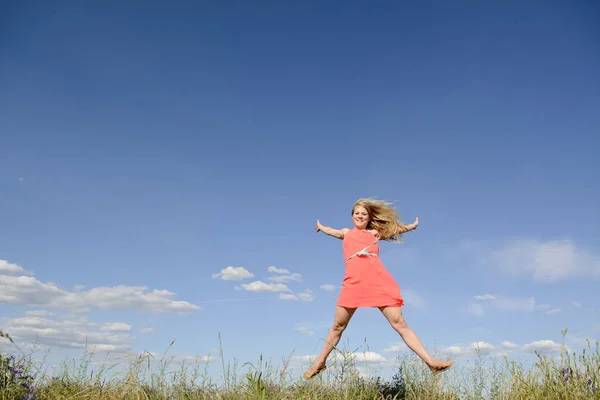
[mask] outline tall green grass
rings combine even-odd
[[[564,345],[559,358],[538,354],[536,363],[528,367],[505,358],[489,358],[480,352],[464,367],[456,366],[434,378],[421,360],[411,353],[398,357],[394,364],[395,374],[387,380],[371,376],[367,377],[359,372],[360,363],[353,357],[354,352],[340,350],[332,354],[327,371],[310,381],[302,379],[302,370],[291,371],[292,354],[277,365],[260,357],[256,363],[240,363],[236,360],[226,363],[221,356],[221,376],[213,378],[208,375],[209,362],[199,359],[194,363],[175,363],[173,358],[165,355],[159,358],[148,353],[111,360],[107,357],[99,364],[92,361],[93,353],[85,351],[80,360],[65,361],[53,372],[49,373],[44,360],[37,360],[32,353],[25,354],[18,349],[13,356],[0,352],[0,400],[68,399],[77,400],[140,399],[156,400],[229,399],[333,399],[433,399],[530,399],[534,400],[573,399],[600,399],[600,344],[588,342],[587,348],[581,354],[569,353]],[[0,331],[1,336],[14,343],[9,335]],[[121,370],[123,362],[127,368]]]

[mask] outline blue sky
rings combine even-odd
[[[183,2],[176,5],[134,2],[7,4],[2,13],[0,96],[0,326],[25,346],[35,340],[51,347],[55,358],[78,353],[87,336],[104,352],[162,352],[175,337],[172,356],[210,355],[222,334],[226,360],[255,361],[260,353],[277,361],[294,350],[299,359],[318,352],[329,329],[344,268],[340,241],[313,232],[316,219],[331,227],[351,227],[350,210],[355,199],[372,196],[394,201],[406,223],[418,216],[422,224],[399,245],[383,244],[381,257],[406,296],[405,318],[428,347],[434,344],[460,359],[474,342],[483,342],[490,353],[527,358],[533,349],[553,350],[561,340],[560,330],[569,327],[570,347],[580,349],[585,338],[598,338],[600,304],[594,292],[600,279],[599,192],[600,104],[598,10],[592,2],[501,3],[424,3],[258,2]],[[354,349],[369,343],[373,365],[386,367],[401,341],[377,310],[358,310],[342,340]]]

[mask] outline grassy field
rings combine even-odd
[[[172,362],[173,358],[165,357],[158,360],[149,355],[139,355],[128,361],[126,371],[118,373],[114,370],[123,362],[96,364],[92,362],[92,354],[85,353],[80,360],[64,361],[58,372],[48,374],[44,361],[36,361],[32,354],[25,354],[15,345],[18,351],[11,355],[0,353],[0,400],[67,399],[79,400],[140,399],[225,399],[237,400],[268,399],[464,399],[526,399],[553,400],[600,399],[600,347],[597,341],[579,354],[563,351],[559,357],[538,355],[537,363],[529,368],[505,358],[488,359],[480,353],[465,367],[456,367],[433,378],[421,361],[411,354],[398,358],[395,364],[396,372],[390,380],[384,380],[359,374],[356,360],[344,351],[336,352],[326,372],[311,381],[303,381],[301,372],[290,370],[291,356],[276,367],[260,358],[256,364],[222,363],[222,374],[216,382],[207,375],[208,362],[199,361],[194,364]],[[0,332],[1,336],[15,344],[8,334]]]

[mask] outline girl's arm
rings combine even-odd
[[[321,231],[326,234],[333,237],[340,239],[343,239],[345,235],[349,230],[348,228],[343,228],[339,230],[329,227],[322,225],[318,219],[317,221],[316,228],[315,228],[317,232]]]
[[[402,234],[413,230],[416,229],[419,223],[418,216],[413,223],[406,225],[401,225],[399,226],[397,234]]]

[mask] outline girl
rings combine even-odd
[[[402,234],[414,230],[419,224],[418,218],[411,224],[405,225],[398,221],[398,212],[392,208],[390,203],[381,200],[359,199],[354,205],[352,211],[353,229],[344,228],[339,230],[322,225],[317,219],[316,231],[343,240],[344,257],[346,260],[345,275],[336,306],[333,325],[326,339],[320,356],[304,375],[305,379],[311,379],[326,369],[326,360],[332,350],[338,343],[356,309],[360,307],[377,307],[383,314],[391,325],[400,335],[409,348],[415,352],[428,366],[434,375],[451,367],[453,362],[443,361],[432,358],[425,349],[417,336],[408,326],[403,318],[401,308],[404,304],[398,284],[386,269],[378,257],[379,251],[378,240],[401,241]]]

